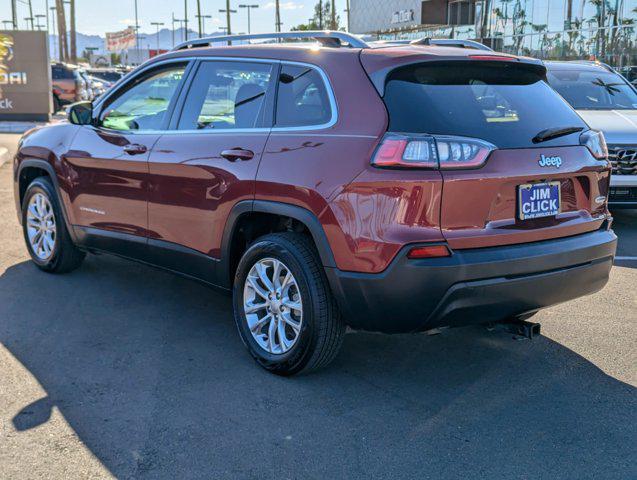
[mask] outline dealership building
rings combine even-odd
[[[374,34],[384,39],[417,39],[425,37],[440,38],[477,39],[500,51],[546,58],[572,59],[593,58],[617,65],[637,64],[637,0],[619,0],[594,2],[590,0],[350,0],[350,32],[362,34]]]

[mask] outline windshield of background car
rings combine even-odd
[[[547,75],[550,85],[576,109],[589,110],[602,110],[615,109],[619,110],[632,109],[637,109],[637,92],[619,76],[611,72],[595,69],[569,70],[555,70],[551,69]]]
[[[486,140],[501,148],[519,148],[536,146],[531,141],[539,132],[552,127],[588,127],[569,105],[544,81],[542,69],[531,68],[514,64],[510,62],[459,61],[445,64],[434,62],[408,65],[395,70],[389,74],[386,84],[384,99],[390,118],[389,131],[394,132],[423,133],[472,137]],[[552,145],[571,145],[579,143],[579,133],[554,139]]]

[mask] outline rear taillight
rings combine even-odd
[[[449,169],[476,168],[482,166],[489,155],[496,147],[489,143],[482,140],[464,137],[448,136],[399,134],[389,133],[384,136],[371,161],[372,165],[382,168],[408,168]]]
[[[588,148],[591,153],[595,158],[600,159],[606,159],[608,156],[608,150],[605,138],[602,132],[594,130],[588,130],[580,135],[580,143]]]

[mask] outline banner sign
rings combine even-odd
[[[106,47],[108,51],[115,52],[119,52],[126,49],[135,47],[136,41],[135,29],[131,26],[126,29],[118,32],[110,32],[106,33]]]
[[[26,31],[0,30],[0,120],[49,120],[51,111],[51,70],[49,62],[48,45],[45,31]]]

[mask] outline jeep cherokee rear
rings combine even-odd
[[[534,60],[460,48],[409,46],[370,48],[344,33],[316,33],[330,47],[349,37],[351,48],[262,45],[179,49],[148,62],[93,105],[77,105],[70,110],[71,123],[32,131],[23,138],[15,162],[15,195],[29,253],[42,270],[61,272],[78,267],[86,252],[105,251],[172,270],[233,291],[235,318],[241,337],[253,357],[267,370],[287,375],[320,367],[335,358],[347,326],[384,332],[409,332],[528,316],[541,308],[600,290],[607,281],[617,244],[606,205],[610,172],[602,136],[591,130],[545,82],[545,68]]]

